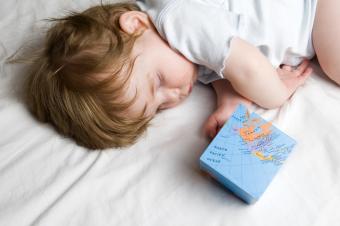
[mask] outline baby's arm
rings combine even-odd
[[[281,106],[295,91],[299,86],[303,84],[306,79],[311,73],[311,69],[307,69],[302,73],[300,75],[290,79],[288,83],[281,81],[277,70],[273,67],[265,56],[255,47],[239,38],[234,38],[231,43],[230,54],[225,63],[224,77],[229,80],[234,89],[243,96],[259,105],[260,106],[266,108],[275,108]]]
[[[216,93],[217,100],[217,104],[216,109],[208,118],[203,126],[203,130],[206,135],[212,138],[216,135],[219,130],[230,116],[233,112],[238,104],[241,103],[247,106],[251,104],[250,100],[242,96],[234,90],[231,83],[227,79],[223,79],[212,82],[212,86],[213,86]],[[306,60],[296,68],[286,65],[281,68],[276,69],[276,71],[270,70],[273,66],[266,64],[266,58],[259,61],[260,62],[265,62],[265,66],[269,67],[269,71],[271,72],[273,77],[278,77],[280,81],[286,87],[288,94],[289,92],[293,93],[299,85],[303,84],[306,78],[311,74],[312,70],[309,66],[309,62],[310,61]],[[234,66],[231,64],[226,65],[226,70],[235,71],[229,66]],[[260,92],[260,94],[264,94],[269,95],[270,100],[270,93],[268,94],[268,89],[264,92]],[[244,67],[251,67],[246,62],[242,62]],[[255,53],[251,56],[255,57],[259,53]],[[273,92],[277,91],[274,89],[269,89]],[[243,56],[242,55],[242,59],[248,59]],[[266,100],[265,98],[262,99],[260,98],[261,101]],[[253,84],[247,84],[251,86]],[[269,106],[268,108],[272,107],[274,106]],[[259,105],[264,106],[259,103]],[[253,87],[249,89],[253,89]]]

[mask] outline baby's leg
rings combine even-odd
[[[313,28],[313,43],[316,53],[318,59],[321,67],[326,74],[335,82],[340,85],[340,20],[340,0],[318,0],[318,4],[317,9],[315,20]]]

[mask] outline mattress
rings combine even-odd
[[[122,149],[111,149],[101,152],[88,150],[57,134],[50,125],[37,122],[29,113],[18,97],[22,81],[28,66],[15,64],[5,64],[5,60],[24,44],[38,45],[46,25],[45,18],[62,16],[69,10],[81,10],[95,4],[93,0],[52,0],[48,1],[38,0],[3,0],[0,5],[0,226],[27,226],[79,225],[83,226],[102,225],[146,225],[150,226],[197,225],[263,226],[270,225],[282,226],[291,225],[307,226],[316,225],[338,225],[340,221],[340,88],[325,77],[317,62],[313,60],[314,73],[281,108],[270,110],[265,110],[254,105],[250,110],[273,122],[278,127],[297,141],[297,145],[268,188],[259,201],[252,205],[247,205],[237,198],[213,179],[199,169],[199,158],[210,141],[202,134],[202,124],[215,109],[215,94],[211,87],[197,83],[194,88],[191,96],[182,104],[175,108],[160,113],[152,120],[152,124],[135,145]]]

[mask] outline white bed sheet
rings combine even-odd
[[[287,225],[339,225],[340,219],[340,88],[324,77],[318,65],[314,63],[315,72],[305,85],[298,90],[291,100],[279,109],[267,111],[256,107],[251,108],[297,140],[298,144],[261,199],[253,205],[246,205],[200,171],[198,161],[201,154],[208,144],[208,140],[201,134],[201,125],[214,108],[214,93],[210,87],[197,84],[188,100],[178,107],[164,112],[155,118],[152,125],[138,143],[127,149],[102,152],[90,152],[71,141],[60,136],[48,125],[38,123],[29,114],[16,96],[23,76],[27,68],[19,65],[4,65],[5,59],[19,48],[22,44],[39,40],[43,24],[40,20],[48,17],[61,15],[67,10],[72,9],[81,10],[96,2],[87,0],[52,0],[48,1],[4,0],[0,4],[0,226],[39,225],[43,226],[64,225],[98,226],[105,225],[163,225],[212,225],[252,226]]]

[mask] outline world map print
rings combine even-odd
[[[214,139],[209,145],[200,158],[200,164],[202,169],[208,172],[229,189],[244,200],[250,203],[256,201],[263,193],[277,172],[280,167],[286,160],[296,143],[294,140],[277,128],[270,122],[268,122],[255,113],[249,113],[247,108],[240,104],[236,110],[225,125],[221,129]]]

